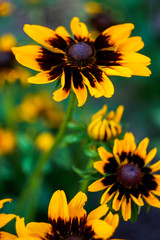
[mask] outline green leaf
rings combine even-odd
[[[68,144],[70,144],[74,143],[79,142],[84,139],[84,134],[82,133],[76,134],[78,133],[73,133],[75,134],[69,134],[65,136],[64,136],[63,140],[61,144],[64,146]]]
[[[148,204],[147,203],[146,210],[147,215],[148,214],[150,210],[151,206]]]
[[[131,217],[130,222],[136,222],[139,214],[140,212],[141,207],[136,204],[132,201],[131,206]]]

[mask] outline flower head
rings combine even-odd
[[[13,132],[7,129],[4,129],[0,128],[0,156],[10,153],[14,150],[16,143],[16,141],[15,136]]]
[[[116,112],[112,111],[109,112],[106,117],[105,117],[107,110],[107,105],[104,105],[102,109],[92,116],[91,122],[90,123],[88,127],[88,135],[95,139],[95,140],[108,141],[108,140],[117,136],[122,133],[122,128],[119,122],[120,122],[124,109],[125,108],[121,105],[117,108]]]
[[[52,134],[49,132],[44,132],[39,135],[38,136],[36,140],[36,144],[37,146],[40,150],[45,151],[49,150],[52,145],[54,142],[54,138],[53,134]]]
[[[64,117],[64,113],[60,105],[58,105],[52,101],[46,92],[41,92],[37,94],[30,94],[25,96],[25,97],[19,106],[18,105],[17,111],[20,119],[24,121],[31,122],[33,122],[37,120],[37,118],[40,118],[47,121],[51,127],[59,128],[62,122]]]
[[[14,8],[13,4],[9,1],[5,0],[0,0],[0,17],[5,17],[11,15],[11,13],[12,13]]]
[[[2,228],[4,226],[14,218],[17,216],[13,214],[8,214],[0,213],[0,228]],[[4,200],[0,200],[0,210],[2,208],[4,203],[9,202],[13,201],[11,200],[13,199],[2,199]]]
[[[67,204],[66,196],[64,192],[59,190],[54,193],[52,197],[49,205],[48,212],[49,223],[37,223],[33,222],[26,225],[26,228],[24,224],[24,219],[17,217],[17,221],[16,226],[18,236],[24,239],[31,237],[38,239],[51,240],[55,239],[68,240],[76,240],[87,239],[85,240],[94,239],[110,239],[118,224],[119,220],[118,215],[116,214],[109,213],[105,219],[101,220],[100,218],[104,216],[108,210],[108,207],[105,205],[100,206],[88,214],[88,217],[86,212],[83,207],[87,200],[87,196],[81,192],[77,193],[73,199]]]
[[[54,31],[48,28],[36,25],[25,25],[24,30],[29,36],[43,46],[32,45],[24,46],[16,48],[12,48],[18,62],[25,66],[40,72],[35,76],[28,79],[30,83],[40,84],[53,82],[61,77],[61,87],[53,93],[53,99],[56,101],[60,101],[67,98],[71,89],[75,92],[78,100],[78,106],[82,106],[85,102],[87,98],[87,86],[91,95],[97,98],[103,96],[108,98],[112,96],[114,92],[114,86],[107,76],[114,75],[129,77],[135,75],[150,76],[150,71],[147,67],[150,63],[150,58],[136,52],[143,48],[144,45],[140,37],[133,37],[129,38],[134,25],[129,23],[110,27],[104,31],[97,37],[95,41],[91,38],[87,28],[85,24],[80,22],[78,18],[74,17],[71,22],[71,28],[74,38],[73,40],[64,27],[60,26]]]
[[[104,175],[104,177],[91,184],[89,187],[89,191],[94,192],[102,190],[107,188],[101,198],[101,204],[105,203],[112,199],[112,208],[116,211],[121,210],[123,217],[126,221],[131,218],[131,205],[136,204],[143,207],[144,203],[143,200],[145,200],[149,205],[160,208],[160,201],[154,196],[156,195],[160,196],[160,175],[152,173],[160,170],[160,161],[150,166],[148,165],[155,155],[157,150],[156,148],[152,149],[147,155],[147,148],[149,141],[148,137],[142,140],[137,147],[135,141],[134,137],[132,133],[126,133],[123,140],[115,139],[114,144],[113,150],[113,154],[107,151],[101,146],[98,150],[99,154],[102,160],[94,163],[94,168],[98,171]]]

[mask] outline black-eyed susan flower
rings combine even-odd
[[[39,135],[38,136],[36,139],[36,144],[38,148],[42,151],[46,151],[50,149],[50,148],[53,144],[55,139],[53,134],[49,132],[44,132]]]
[[[108,212],[108,207],[105,205],[100,206],[88,214],[88,217],[86,212],[83,207],[87,199],[86,194],[80,192],[67,204],[66,194],[62,191],[56,191],[53,195],[49,204],[48,213],[49,223],[39,222],[33,222],[29,223],[25,226],[24,222],[24,218],[17,217],[16,226],[17,233],[19,238],[27,239],[31,238],[36,239],[51,240],[56,239],[79,240],[83,239],[87,240],[96,239],[110,239],[118,224],[119,220],[118,215],[116,214],[109,213],[105,219],[101,221],[101,218]]]
[[[17,108],[16,110],[17,112],[17,116],[21,119],[19,120],[30,122],[34,122],[38,119],[41,119],[48,122],[51,127],[58,128],[60,127],[62,122],[63,122],[64,117],[64,113],[62,107],[59,105],[58,105],[52,101],[46,92],[39,92],[41,93],[33,94],[29,94],[25,96],[21,103]]]
[[[45,47],[34,45],[24,46],[12,49],[18,62],[25,66],[40,72],[35,76],[28,79],[30,83],[40,84],[53,82],[61,77],[61,87],[53,93],[53,99],[56,101],[60,101],[67,98],[71,89],[75,92],[78,100],[78,106],[82,106],[85,102],[87,98],[87,86],[91,95],[97,98],[102,96],[107,97],[111,97],[114,92],[114,86],[107,76],[115,75],[127,77],[131,77],[133,75],[149,76],[151,72],[147,67],[150,63],[150,58],[136,52],[143,48],[144,44],[140,37],[133,37],[129,38],[134,25],[130,23],[113,26],[105,30],[97,37],[95,41],[91,38],[87,28],[85,24],[80,22],[78,18],[74,17],[71,22],[71,28],[74,38],[71,38],[69,34],[64,27],[60,26],[54,31],[48,28],[36,25],[25,25],[24,30],[30,37]]]
[[[94,139],[97,140],[103,141],[107,141],[112,138],[117,137],[122,132],[122,128],[120,124],[120,122],[124,109],[125,108],[121,105],[117,108],[116,112],[112,111],[109,112],[106,117],[105,117],[107,110],[107,105],[104,105],[102,109],[92,116],[91,122],[90,123],[88,127],[88,135]]]
[[[17,216],[13,214],[8,214],[0,213],[0,228],[1,228],[11,221],[13,219]],[[13,201],[11,200],[13,199],[2,199],[4,200],[0,200],[0,209],[3,208],[4,203],[9,202]],[[0,235],[1,237],[1,233],[0,231]]]
[[[16,145],[16,140],[15,135],[11,130],[7,129],[0,128],[0,156],[11,153],[14,149]]]
[[[125,221],[131,218],[131,205],[136,204],[140,206],[144,205],[144,200],[150,205],[154,207],[160,208],[160,202],[155,195],[160,196],[160,175],[154,173],[160,170],[160,161],[159,161],[152,165],[148,165],[153,158],[156,154],[157,150],[156,148],[152,149],[147,155],[147,148],[149,141],[148,137],[142,140],[137,147],[135,141],[134,137],[132,133],[126,133],[123,140],[115,139],[114,144],[113,150],[113,154],[107,151],[101,146],[98,150],[99,154],[102,160],[94,163],[94,168],[98,171],[104,175],[104,177],[91,184],[89,187],[89,191],[94,192],[102,190],[108,188],[103,194],[101,198],[101,204],[105,203],[112,199],[112,208],[116,211],[121,209],[122,215]]]

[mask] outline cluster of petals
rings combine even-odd
[[[102,109],[92,116],[92,117],[91,121],[88,127],[88,135],[94,139],[97,140],[103,141],[107,141],[112,138],[117,137],[122,132],[122,128],[120,124],[121,119],[123,114],[124,108],[121,104],[117,109],[116,112],[112,111],[109,112],[106,117],[105,117],[107,110],[107,105],[104,105]]]

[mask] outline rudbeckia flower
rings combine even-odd
[[[8,129],[6,129],[0,128],[0,158],[3,155],[11,153],[14,149],[16,145],[16,139],[14,133]]]
[[[86,194],[80,192],[67,204],[66,196],[64,192],[57,190],[53,195],[50,202],[48,212],[49,223],[39,222],[31,222],[25,226],[24,222],[24,218],[17,217],[16,226],[18,237],[25,239],[31,239],[29,238],[37,239],[50,240],[55,239],[79,240],[84,239],[88,240],[95,239],[110,239],[118,224],[119,218],[117,214],[114,215],[110,212],[104,220],[99,219],[104,216],[108,210],[108,207],[105,205],[100,206],[91,212],[90,211],[88,217],[86,212],[83,207],[87,199]]]
[[[106,117],[105,117],[107,110],[107,105],[104,105],[102,109],[92,116],[91,122],[90,123],[88,127],[88,135],[95,139],[95,140],[106,141],[117,136],[122,132],[122,128],[119,122],[120,122],[124,109],[125,108],[121,105],[117,108],[116,112],[112,111],[109,112]]]
[[[71,29],[74,39],[69,34],[63,26],[58,27],[55,31],[48,28],[36,25],[25,25],[24,30],[31,38],[43,46],[32,45],[24,46],[12,49],[18,62],[25,66],[40,72],[35,76],[28,79],[28,82],[38,84],[49,83],[61,78],[61,87],[53,93],[53,99],[56,101],[60,101],[67,98],[71,89],[75,92],[78,100],[78,106],[82,106],[85,102],[87,98],[87,86],[91,95],[97,98],[103,96],[108,98],[112,96],[114,92],[114,86],[107,76],[115,75],[127,77],[134,75],[149,76],[151,72],[147,67],[150,63],[150,58],[136,52],[143,48],[144,44],[140,37],[133,37],[129,38],[134,25],[130,23],[113,26],[105,30],[97,37],[95,41],[91,38],[87,28],[85,24],[80,22],[78,18],[74,17],[71,21]]]
[[[12,214],[8,214],[0,213],[0,228],[1,228],[11,221],[12,219],[16,217],[16,215]],[[11,200],[13,199],[2,199],[4,200],[0,200],[0,209],[3,208],[4,203],[9,202],[13,201]],[[0,235],[1,237],[1,233],[0,231]]]
[[[115,139],[114,144],[113,150],[113,154],[107,151],[101,146],[98,150],[99,154],[102,160],[94,163],[94,168],[105,176],[90,185],[88,190],[92,192],[101,191],[99,190],[107,189],[103,194],[101,198],[101,204],[107,203],[109,200],[113,199],[112,204],[112,208],[116,211],[121,209],[122,215],[125,221],[131,218],[131,205],[136,204],[140,206],[144,205],[144,200],[151,206],[155,207],[160,208],[160,202],[155,195],[160,196],[160,175],[154,173],[160,170],[160,161],[150,166],[148,165],[153,158],[156,154],[157,150],[156,148],[152,149],[147,155],[147,148],[149,141],[148,137],[142,140],[137,147],[135,141],[134,137],[132,133],[126,133],[123,140]]]
[[[49,132],[44,132],[39,135],[38,136],[36,139],[36,144],[38,148],[42,151],[48,151],[53,144],[55,139],[53,134]]]

